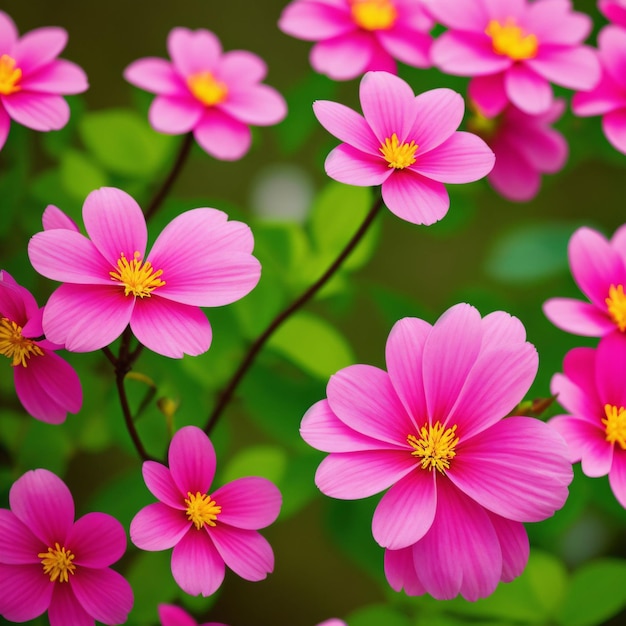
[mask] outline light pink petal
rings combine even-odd
[[[540,42],[548,44],[556,44],[566,46],[575,46],[587,38],[593,25],[590,17],[582,13],[572,11],[571,3],[561,0],[544,0],[540,2],[531,3],[527,7],[524,23],[525,29],[536,36]],[[558,28],[553,27],[558,23]]]
[[[231,90],[226,100],[218,106],[235,119],[246,124],[261,126],[274,125],[281,121],[287,115],[287,105],[281,94],[273,88],[261,83],[260,85],[246,85],[245,88]]]
[[[107,514],[96,512],[91,512],[78,519],[73,526],[67,538],[67,542],[75,556],[74,562],[78,567],[83,566],[90,568],[98,569],[107,567],[119,560],[124,555],[126,548],[126,535],[123,527],[119,521]]]
[[[278,516],[282,501],[282,496],[278,488],[270,481],[261,477],[245,477],[234,480],[213,492],[212,497],[222,509],[218,516],[218,525],[224,524],[238,528],[256,530],[268,526],[274,522]]]
[[[72,589],[71,585],[54,584],[49,586],[53,589],[53,594],[48,613],[50,626],[66,626],[70,624],[77,626],[94,626],[94,618],[86,612],[77,599]]]
[[[55,94],[61,94],[66,95],[82,93],[88,89],[88,83],[86,73],[77,65],[67,60],[59,59],[49,65],[42,67],[34,73],[29,75],[22,80],[21,85],[24,90]]]
[[[609,483],[614,494],[621,506],[626,508],[626,452],[620,448],[616,448],[615,451],[613,464],[609,473]]]
[[[598,36],[598,42],[600,49],[598,53],[599,57],[607,78],[614,84],[620,87],[623,95],[623,90],[626,85],[626,78],[624,75],[626,60],[626,47],[624,37],[624,29],[613,25],[609,25],[601,30]],[[596,85],[597,90],[601,85]]]
[[[497,535],[501,547],[503,564],[501,578],[502,582],[510,582],[522,574],[527,564],[530,550],[528,535],[523,524],[519,522],[515,522],[486,511]]]
[[[615,326],[608,316],[592,304],[569,298],[552,298],[544,303],[543,310],[547,318],[556,326],[564,331],[583,336],[598,337],[613,331]]]
[[[413,556],[414,546],[399,550],[385,550],[384,567],[385,575],[389,584],[394,590],[399,592],[403,589],[408,596],[418,596],[427,593],[417,574]]]
[[[572,110],[575,115],[583,117],[601,115],[626,107],[626,94],[622,88],[618,86],[608,75],[605,71],[599,82],[593,90],[586,92],[579,92],[575,94],[572,100]]]
[[[596,427],[599,426],[601,418],[604,417],[603,405],[600,402],[595,386],[595,372],[590,377],[587,383],[582,387],[567,377],[558,373],[553,376],[550,389],[552,393],[558,396],[556,401],[570,413]]]
[[[209,533],[215,547],[226,564],[231,569],[239,576],[246,580],[257,581],[265,579],[268,573],[272,573],[274,566],[274,557],[272,549],[267,540],[256,531],[223,526],[219,524],[210,529]]]
[[[174,548],[171,561],[172,575],[179,586],[187,593],[191,595],[201,594],[206,597],[213,594],[221,585],[225,574],[225,563],[215,547],[212,540],[204,529],[197,531],[193,528]]]
[[[526,113],[533,115],[546,112],[550,107],[553,101],[553,95],[552,88],[547,79],[537,73],[526,64],[518,63],[507,70],[504,77],[504,84],[507,95],[513,104]]]
[[[525,342],[526,338],[526,331],[521,321],[517,318],[503,311],[495,311],[482,318],[481,324],[483,329],[483,333],[481,347],[481,351],[507,344],[519,344]]]
[[[208,492],[214,477],[216,465],[216,457],[213,445],[209,438],[200,428],[193,426],[186,426],[177,431],[170,444],[168,455],[168,459],[171,475],[178,488],[186,496],[188,492],[194,494],[198,492],[204,494]]]
[[[257,55],[247,51],[241,50],[234,50],[224,53],[221,57],[219,65],[216,69],[215,78],[224,82],[228,85],[233,87],[245,84],[250,84],[257,83],[263,80],[267,73],[267,66],[264,60]]]
[[[11,565],[20,564],[31,564],[35,563],[40,565],[41,561],[37,554],[46,551],[48,546],[34,535],[25,524],[18,519],[13,512],[6,509],[0,509],[0,563]]]
[[[186,85],[181,77],[175,70],[170,62],[164,59],[152,57],[135,60],[124,70],[123,75],[126,80],[135,86],[152,93],[166,95],[176,95],[187,94],[188,90]]]
[[[470,98],[475,104],[481,113],[490,118],[499,115],[506,107],[509,101],[505,87],[504,79],[505,73],[501,72],[495,74],[486,76],[479,76],[472,78],[468,86],[468,94]]]
[[[69,120],[70,114],[69,106],[62,96],[55,94],[51,94],[28,91],[19,91],[7,97],[3,97],[2,102],[9,116],[15,121],[31,129],[44,132],[63,128]]]
[[[130,530],[131,541],[142,550],[157,551],[168,549],[178,544],[189,530],[193,527],[183,511],[172,508],[160,502],[148,505],[140,510],[131,521]]]
[[[252,140],[250,130],[246,125],[231,117],[217,108],[210,108],[205,110],[204,116],[194,130],[194,136],[201,148],[216,159],[229,161],[241,159],[249,150]]]
[[[602,128],[608,140],[616,149],[625,154],[626,154],[626,107],[619,110],[607,113],[602,119]]]
[[[176,509],[185,510],[184,499],[186,493],[182,494],[173,480],[169,469],[160,463],[152,461],[145,461],[142,466],[142,474],[147,487],[154,496],[168,506]]]
[[[167,39],[167,49],[177,71],[184,77],[204,71],[211,71],[217,66],[222,50],[220,42],[216,35],[206,29],[200,29],[193,31],[186,28],[177,27],[171,30]]]
[[[595,50],[587,46],[567,47],[546,48],[537,57],[527,60],[528,65],[539,75],[554,83],[571,89],[590,90],[599,82],[601,74],[601,67]]]
[[[44,211],[42,217],[42,223],[44,230],[61,229],[79,232],[79,228],[73,220],[57,207],[53,205],[48,205]]]
[[[489,20],[490,16],[482,2],[467,2],[459,3],[458,0],[421,0],[426,9],[437,21],[451,29],[455,29],[467,31],[483,32],[485,25]]]
[[[424,470],[419,467],[419,459],[416,459],[415,470],[394,484],[382,498],[375,511],[372,524],[372,532],[375,540],[383,547],[394,550],[404,548],[414,544],[422,538],[430,528],[433,522],[437,505],[436,475],[432,471]]]
[[[624,374],[626,370],[626,335],[621,332],[615,332],[607,335],[600,340],[597,350],[595,364],[596,368],[595,381],[601,408],[607,403],[618,407],[626,407],[626,386],[624,382]]]
[[[353,31],[317,43],[312,47],[309,58],[311,65],[316,72],[323,74],[334,80],[349,80],[357,77],[365,72],[372,58],[375,45],[375,41],[370,33],[359,31]]]
[[[61,28],[55,27],[45,27],[32,30],[24,34],[21,38],[17,40],[13,48],[12,55],[16,62],[17,67],[21,69],[24,75],[27,76],[39,68],[54,61],[65,47],[68,39],[67,31]]]
[[[181,608],[174,605],[158,604],[158,613],[161,626],[198,626],[198,623],[185,611]]]
[[[8,565],[0,564],[0,609],[2,617],[11,622],[24,622],[34,619],[45,612],[50,605],[52,595],[55,585],[51,584],[48,576],[42,575],[42,567],[40,563],[31,565]]]
[[[382,157],[365,153],[347,144],[340,144],[329,153],[324,166],[328,176],[342,183],[358,186],[376,186],[391,178],[397,172],[387,164]]]
[[[166,94],[156,96],[150,106],[148,114],[148,118],[152,127],[159,132],[167,134],[182,134],[187,133],[194,129],[199,123],[205,111],[204,105],[200,102],[192,98]]]
[[[626,224],[624,224],[617,228],[614,233],[610,240],[612,246],[618,250],[622,254],[622,258],[626,259],[626,252],[621,252],[626,249]]]
[[[278,22],[278,27],[285,33],[294,37],[308,41],[316,41],[328,39],[354,31],[355,25],[347,6],[341,7],[324,2],[318,2],[314,1],[300,1],[292,2],[285,7]]]
[[[2,103],[2,98],[0,98],[0,150],[3,148],[7,140],[10,128],[10,123],[11,119],[7,112]]]
[[[10,53],[13,49],[15,43],[20,35],[13,21],[9,15],[3,11],[0,11],[0,54]]]
[[[431,67],[432,63],[430,59],[430,50],[432,42],[432,37],[427,33],[423,33],[412,29],[406,28],[399,24],[391,30],[379,30],[377,33],[378,40],[384,49],[394,58],[413,67],[427,68]]]

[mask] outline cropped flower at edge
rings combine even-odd
[[[11,510],[0,509],[0,615],[12,622],[29,621],[48,611],[50,626],[94,625],[96,621],[111,625],[124,624],[133,604],[133,594],[129,583],[109,566],[121,558],[126,550],[126,536],[122,525],[112,516],[102,513],[89,513],[74,521],[74,503],[71,493],[63,481],[54,474],[44,469],[37,469],[26,473],[15,482],[8,493]]]
[[[44,27],[33,30],[20,37],[13,20],[4,12],[0,10],[0,149],[4,146],[10,129],[11,120],[37,131],[48,131],[60,129],[67,124],[70,114],[69,106],[62,96],[84,92],[88,87],[86,75],[78,65],[57,57],[66,45],[67,33],[64,29],[56,27]]]
[[[157,462],[147,461],[143,463],[143,474],[147,487],[159,501],[142,508],[131,522],[130,533],[132,542],[142,550],[159,551],[173,548],[171,564],[172,574],[178,585],[188,594],[209,596],[219,588],[225,576],[225,565],[247,581],[260,581],[273,571],[274,558],[271,546],[257,530],[273,523],[279,514],[282,498],[278,488],[269,481],[260,477],[239,478],[208,493],[215,474],[216,458],[212,442],[202,430],[194,426],[187,426],[176,432],[170,444],[168,456],[169,468]]]
[[[518,319],[499,311],[482,318],[475,308],[461,303],[446,311],[433,326],[417,318],[403,318],[391,329],[386,348],[387,371],[367,365],[348,366],[329,378],[327,397],[308,410],[301,424],[301,436],[313,447],[329,453],[316,472],[316,484],[325,495],[341,499],[366,498],[387,489],[374,514],[372,528],[374,539],[387,550],[385,575],[393,588],[416,596],[427,592],[438,599],[448,599],[460,594],[470,601],[492,594],[499,581],[509,581],[522,574],[530,549],[523,523],[547,519],[565,503],[573,474],[564,440],[546,424],[534,418],[516,416],[502,419],[522,400],[537,372],[538,360],[535,348],[526,341],[524,328]]]
[[[12,367],[15,387],[17,396],[27,412],[35,418],[48,423],[58,424],[64,421],[68,412],[77,414],[82,404],[82,391],[79,377],[73,368],[53,351],[63,347],[43,338],[42,320],[43,310],[39,308],[32,294],[25,288],[21,286],[5,271],[0,271],[0,355],[8,358]]]
[[[263,60],[251,52],[240,50],[223,52],[218,38],[210,31],[203,29],[194,31],[184,28],[174,28],[168,35],[167,48],[172,61],[153,57],[143,58],[135,61],[125,69],[124,76],[127,81],[140,88],[157,95],[149,109],[149,121],[155,130],[168,134],[181,134],[191,132],[202,149],[215,158],[228,161],[242,158],[250,148],[252,138],[249,125],[260,126],[275,125],[286,116],[286,104],[282,96],[274,89],[261,83],[268,70]]]
[[[341,104],[329,101],[316,101],[313,106],[315,114],[326,130],[344,142],[330,152],[325,163],[326,172],[332,178],[343,183],[359,186],[382,186],[382,198],[391,212],[402,219],[417,224],[431,224],[444,217],[449,207],[449,196],[443,183],[465,183],[477,180],[487,175],[494,165],[494,154],[482,139],[470,133],[457,131],[464,115],[464,102],[461,95],[449,89],[435,89],[415,96],[410,86],[400,78],[386,72],[368,72],[362,79],[360,85],[360,100],[364,116]]]
[[[198,355],[208,350],[211,342],[211,327],[200,307],[222,306],[242,298],[256,286],[260,276],[260,264],[252,254],[254,242],[249,227],[238,221],[228,221],[226,213],[210,208],[200,208],[184,212],[172,220],[160,234],[147,255],[147,227],[141,208],[128,194],[116,188],[102,188],[89,194],[83,205],[83,218],[89,238],[71,229],[71,222],[65,221],[33,236],[29,244],[29,257],[34,268],[45,277],[64,283],[50,297],[43,316],[43,329],[47,338],[77,352],[93,351],[108,345],[120,336],[128,324],[138,340],[153,351],[172,358],[181,358],[183,354]]]
[[[606,18],[615,24],[626,28],[626,0],[598,0],[598,9],[603,13]]]

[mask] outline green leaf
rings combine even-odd
[[[398,610],[385,605],[371,605],[356,610],[348,616],[348,625],[353,626],[412,626],[412,622],[404,615],[398,612]]]
[[[60,179],[64,190],[69,194],[77,199],[82,201],[92,191],[108,184],[108,178],[106,174],[99,165],[94,162],[88,154],[76,150],[68,149],[62,155],[60,166]]]
[[[249,446],[239,452],[230,460],[222,477],[222,481],[226,483],[241,477],[256,476],[261,476],[275,483],[277,483],[281,481],[285,473],[287,465],[287,454],[283,449],[276,446],[268,445]]]

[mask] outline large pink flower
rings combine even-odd
[[[286,103],[275,89],[261,83],[267,72],[267,68],[263,60],[255,54],[240,50],[222,52],[220,41],[212,32],[202,29],[192,31],[185,28],[175,28],[168,34],[167,47],[172,61],[152,57],[139,59],[126,68],[124,76],[130,83],[157,95],[150,108],[149,120],[155,130],[169,134],[180,134],[192,131],[197,142],[207,153],[220,160],[236,160],[244,156],[251,144],[250,125],[261,126],[272,125],[281,121],[286,115]]]
[[[598,36],[599,56],[602,66],[602,78],[595,88],[590,91],[576,93],[572,102],[572,109],[575,114],[581,117],[602,115],[602,127],[605,135],[610,143],[619,151],[626,154],[626,29],[611,25],[604,28]]]
[[[48,278],[64,282],[50,297],[43,316],[43,328],[48,339],[65,345],[68,350],[82,352],[102,348],[118,338],[128,324],[139,341],[155,352],[174,358],[200,354],[208,350],[211,340],[211,327],[200,307],[225,305],[241,298],[254,288],[260,278],[260,264],[252,254],[253,238],[249,228],[241,222],[228,221],[225,213],[209,207],[187,211],[172,220],[155,241],[150,253],[146,255],[147,227],[141,208],[128,194],[116,188],[103,188],[88,194],[83,207],[83,220],[90,239],[71,229],[69,222],[62,228],[51,228],[36,234],[29,243],[29,258],[37,271]]]
[[[382,185],[382,197],[389,210],[402,219],[418,224],[431,224],[441,219],[449,209],[449,196],[443,183],[466,183],[484,177],[493,167],[494,155],[482,139],[470,133],[456,132],[464,113],[464,100],[458,93],[448,89],[435,89],[416,96],[406,81],[386,72],[368,72],[360,82],[360,99],[364,117],[344,105],[328,101],[316,101],[313,106],[315,114],[322,125],[332,134],[344,142],[329,153],[325,165],[327,175],[341,182],[358,186]]]
[[[543,309],[545,314],[552,323],[563,330],[577,335],[597,337],[605,335],[617,330],[623,333],[626,329],[626,295],[624,291],[626,284],[626,224],[617,230],[610,241],[597,231],[586,227],[578,229],[571,237],[568,247],[568,255],[572,276],[583,293],[591,302],[584,302],[569,298],[552,298],[545,302]]]
[[[50,626],[94,626],[96,620],[108,625],[125,623],[133,603],[133,594],[127,580],[108,567],[121,558],[126,548],[126,537],[122,525],[110,515],[99,513],[88,513],[74,522],[74,503],[70,491],[61,479],[45,469],[38,469],[26,473],[13,484],[9,493],[10,510],[0,509],[0,615],[12,622],[30,621],[48,610]]]
[[[309,41],[317,41],[310,52],[310,63],[315,70],[336,80],[349,80],[372,70],[383,70],[396,73],[395,58],[411,66],[425,68],[431,65],[429,55],[432,39],[429,33],[433,25],[433,20],[425,11],[420,0],[294,0],[284,9],[279,22],[279,28],[289,35]]]
[[[174,547],[171,564],[173,577],[181,588],[189,594],[208,596],[218,589],[224,578],[226,565],[242,578],[252,581],[262,580],[273,570],[274,558],[271,546],[257,530],[273,523],[278,516],[281,504],[281,493],[270,481],[259,477],[248,477],[235,480],[209,493],[216,466],[216,457],[212,443],[202,430],[192,425],[179,430],[172,439],[168,453],[169,469],[158,462],[146,461],[143,465],[143,474],[147,487],[159,501],[142,509],[131,522],[130,535],[134,544],[143,550],[158,551]]]
[[[376,542],[392,551],[406,550],[400,555],[388,554],[387,578],[396,590],[404,586],[408,593],[428,593],[441,600],[461,594],[470,601],[491,594],[500,580],[510,580],[521,573],[528,557],[528,542],[522,522],[539,521],[551,516],[566,500],[572,472],[565,443],[555,431],[537,419],[519,416],[502,419],[523,399],[537,371],[537,352],[525,339],[525,331],[519,320],[499,311],[482,318],[475,308],[461,303],[448,310],[433,326],[415,317],[402,319],[393,327],[386,345],[387,371],[366,365],[347,366],[329,379],[326,398],[309,409],[301,424],[301,435],[312,446],[329,453],[316,472],[316,485],[328,496],[343,499],[365,498],[389,488],[374,512],[372,530]],[[420,584],[405,585],[410,576]],[[413,569],[397,571],[401,563]]]
[[[626,0],[598,0],[598,8],[605,16],[608,19],[619,26],[626,27]]]
[[[0,354],[11,360],[15,387],[18,398],[28,413],[41,421],[58,424],[64,421],[68,412],[77,413],[82,406],[82,393],[80,381],[74,369],[53,351],[63,347],[43,338],[42,320],[43,308],[39,308],[32,294],[25,288],[21,286],[5,271],[0,271]]]
[[[84,92],[88,87],[86,75],[80,67],[69,61],[56,58],[67,44],[67,33],[63,28],[51,27],[38,28],[27,33],[20,38],[14,22],[6,13],[0,11],[0,149],[4,146],[9,132],[11,119],[24,126],[39,131],[57,130],[66,125],[71,111],[62,96]]]
[[[552,83],[572,89],[590,90],[600,78],[600,66],[593,49],[581,44],[593,28],[590,16],[573,11],[570,0],[494,0],[490,2],[479,0],[424,0],[434,17],[449,29],[436,40],[432,48],[433,63],[443,71],[451,74],[476,77],[471,82],[471,96],[488,115],[500,113],[508,101],[529,114],[547,113],[553,100]]]

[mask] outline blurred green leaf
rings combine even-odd
[[[64,189],[71,195],[77,199],[82,201],[93,190],[108,184],[108,179],[105,173],[98,164],[93,161],[88,154],[75,150],[69,149],[62,153],[60,165],[60,178]]]
[[[412,621],[404,615],[398,612],[398,610],[385,605],[372,605],[366,607],[360,608],[349,615],[347,619],[349,626],[412,626]]]

